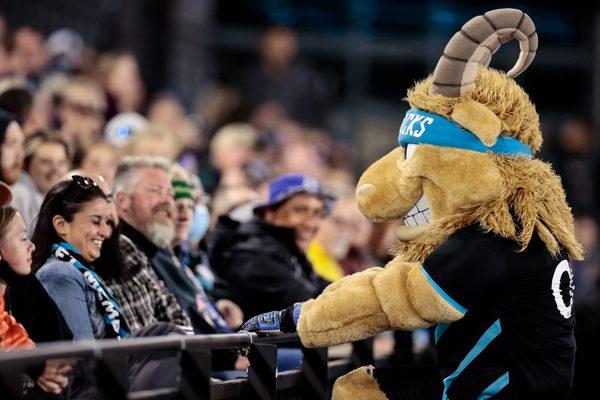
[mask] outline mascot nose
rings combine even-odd
[[[374,207],[373,203],[379,196],[377,195],[378,191],[375,185],[371,183],[365,183],[356,188],[356,198],[357,204],[362,213],[368,218],[373,220],[378,218],[378,212],[381,211],[379,207]]]
[[[363,201],[367,200],[367,197],[374,193],[375,189],[374,185],[370,183],[367,183],[362,185],[358,188],[356,194],[358,202],[359,201],[363,200]]]

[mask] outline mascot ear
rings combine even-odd
[[[471,99],[467,99],[455,106],[451,116],[454,121],[477,136],[485,146],[489,147],[495,144],[498,136],[501,132],[501,121],[494,113],[483,105]]]

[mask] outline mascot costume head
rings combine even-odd
[[[581,259],[581,248],[574,239],[572,217],[559,179],[547,164],[532,158],[540,149],[542,142],[538,115],[527,94],[513,79],[526,69],[533,60],[537,49],[537,36],[532,20],[519,10],[502,9],[488,12],[469,21],[448,43],[433,75],[416,85],[408,92],[408,101],[412,108],[407,114],[399,132],[399,147],[372,165],[363,175],[358,185],[357,197],[360,208],[366,216],[375,221],[387,221],[405,217],[406,226],[398,230],[399,252],[406,261],[421,261],[447,236],[468,224],[477,223],[498,235],[516,241],[522,249],[526,248],[534,232],[538,233],[551,252],[556,253],[561,245],[576,259]],[[502,44],[514,38],[519,39],[521,51],[516,66],[506,74],[487,68],[492,55]]]
[[[292,321],[305,347],[320,347],[358,340],[389,329],[414,330],[435,326],[435,336],[441,373],[438,399],[538,398],[565,398],[571,384],[575,351],[572,276],[568,258],[582,260],[582,248],[574,237],[573,220],[561,183],[548,164],[534,158],[542,143],[538,113],[525,91],[513,80],[532,63],[539,41],[531,17],[517,9],[497,9],[471,19],[451,38],[432,75],[409,90],[407,99],[411,107],[401,125],[398,137],[399,146],[370,166],[360,178],[355,195],[361,211],[373,221],[405,220],[397,232],[396,257],[383,268],[370,268],[332,283],[317,297],[261,321]],[[403,382],[393,378],[384,384],[372,367],[362,367],[338,379],[333,389],[333,399],[393,399]],[[521,51],[515,66],[507,74],[487,68],[493,54],[510,39],[518,39]],[[246,326],[261,326],[259,319]]]

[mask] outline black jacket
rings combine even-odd
[[[32,340],[36,343],[63,341],[71,341],[73,336],[63,316],[57,306],[33,273],[22,276],[16,274],[5,261],[0,260],[0,277],[7,285],[5,296],[7,310],[14,316],[17,321],[23,325]]]
[[[23,276],[15,273],[5,260],[0,260],[0,279],[7,285],[5,294],[6,310],[24,327],[32,341],[37,344],[46,342],[69,341],[73,338],[72,334],[63,316],[57,306],[33,273]],[[34,381],[40,376],[44,369],[43,365],[36,365],[27,369],[27,373]],[[54,398],[52,395],[47,395],[37,388],[25,398]],[[40,396],[36,397],[35,392]]]
[[[316,276],[310,263],[303,252],[296,246],[294,229],[277,227],[269,224],[260,219],[241,224],[226,217],[221,217],[209,246],[209,259],[217,278],[214,294],[216,298],[229,298],[242,308],[246,319],[264,312],[283,309],[297,302],[302,302],[318,295],[328,283]]]

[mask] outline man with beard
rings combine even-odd
[[[153,267],[170,292],[174,294],[183,309],[189,316],[195,331],[199,333],[223,333],[232,331],[218,311],[226,314],[229,308],[237,306],[229,301],[214,304],[204,291],[201,285],[189,270],[181,265],[172,250],[171,245],[175,234],[173,218],[175,214],[174,193],[169,172],[170,165],[166,159],[155,157],[137,157],[127,156],[118,164],[114,182],[113,193],[120,222],[121,233],[127,237],[150,261]]]
[[[45,195],[62,177],[70,169],[70,162],[67,144],[57,137],[43,130],[25,139],[24,171],[16,182],[12,185],[13,199],[11,205],[19,211],[28,227],[29,235],[33,233],[38,214]]]

